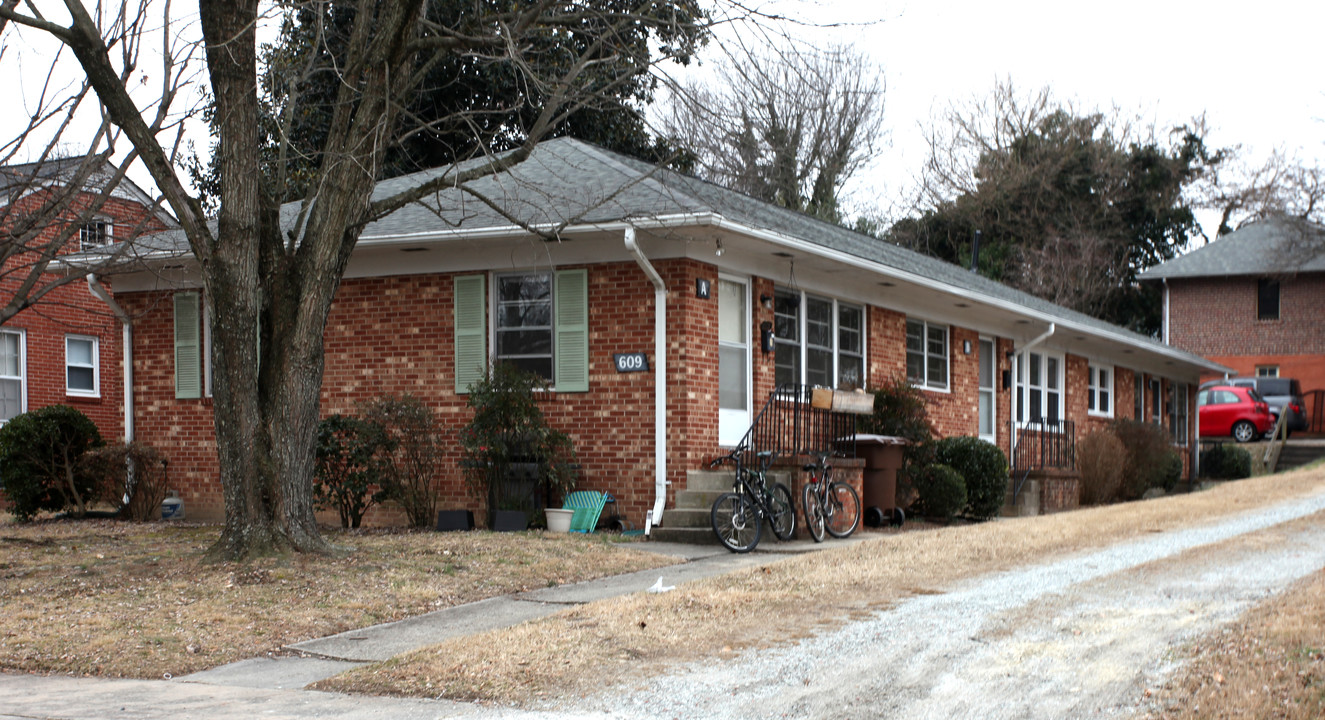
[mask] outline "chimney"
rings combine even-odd
[[[978,264],[980,248],[980,242],[982,234],[981,230],[976,230],[974,234],[971,253],[971,262],[969,270],[972,272],[978,272]]]

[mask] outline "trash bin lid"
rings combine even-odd
[[[856,439],[857,444],[866,443],[870,443],[882,445],[910,445],[910,441],[903,437],[871,434],[857,434]]]

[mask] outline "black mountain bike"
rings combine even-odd
[[[774,454],[766,451],[757,453],[759,469],[749,469],[741,457],[743,451],[738,450],[710,462],[710,468],[726,463],[735,465],[734,491],[722,494],[714,503],[711,512],[712,529],[721,543],[733,552],[745,553],[754,549],[760,541],[763,523],[766,519],[779,540],[789,540],[795,533],[795,508],[790,490],[780,482],[768,483],[767,471]]]
[[[817,542],[821,542],[826,532],[834,537],[843,538],[850,536],[859,525],[861,513],[859,496],[854,488],[849,484],[831,479],[832,467],[829,463],[830,452],[818,452],[816,463],[806,464],[803,468],[809,475],[803,489],[803,501],[802,505],[806,523],[812,538]]]

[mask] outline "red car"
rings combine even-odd
[[[1214,386],[1200,391],[1197,398],[1199,417],[1199,432],[1201,437],[1212,437],[1231,436],[1239,443],[1249,442],[1260,437],[1274,426],[1274,418],[1270,413],[1268,405],[1255,389],[1245,387],[1225,386]]]

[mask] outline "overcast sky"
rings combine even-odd
[[[821,29],[792,25],[791,31],[817,44],[850,43],[869,54],[882,69],[887,85],[885,120],[891,139],[875,166],[847,188],[856,207],[886,206],[904,193],[923,162],[925,149],[919,128],[950,103],[987,94],[1001,77],[1027,92],[1048,85],[1059,101],[1070,101],[1085,109],[1116,107],[1164,127],[1177,126],[1204,112],[1213,131],[1208,143],[1216,147],[1239,144],[1261,157],[1275,148],[1298,151],[1315,163],[1325,157],[1325,90],[1319,37],[1325,27],[1325,3],[1300,0],[1229,1],[1117,0],[1103,4],[1053,0],[775,0],[756,6],[816,24],[841,23],[845,26]],[[30,56],[16,71],[15,56],[7,53],[0,77],[0,97],[15,103],[21,87],[30,94],[41,87],[40,58]],[[9,51],[31,53],[41,34],[26,30],[20,37],[8,32]],[[190,23],[196,13],[195,3],[175,7]],[[0,128],[12,137],[16,112]]]
[[[1168,128],[1204,112],[1213,131],[1209,143],[1216,147],[1240,144],[1261,157],[1277,147],[1301,151],[1314,161],[1325,155],[1325,81],[1320,37],[1325,27],[1325,2],[1269,0],[1259,2],[1143,0],[1082,3],[1069,0],[888,0],[824,0],[773,5],[816,22],[876,23],[861,26],[804,31],[805,36],[846,41],[867,52],[883,69],[887,82],[885,121],[892,139],[876,167],[853,188],[859,200],[898,193],[919,170],[925,151],[918,127],[951,102],[987,94],[1001,77],[1026,92],[1048,85],[1058,100],[1078,102],[1083,108],[1118,108]]]

